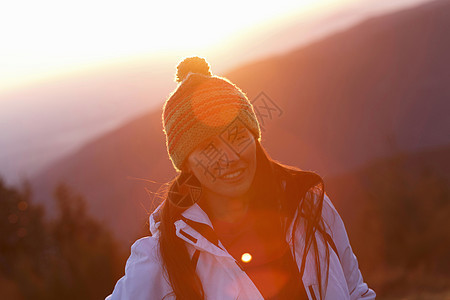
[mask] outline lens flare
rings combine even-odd
[[[245,254],[242,254],[241,258],[242,262],[247,263],[251,261],[252,259],[252,255],[248,253],[243,253]]]

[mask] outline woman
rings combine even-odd
[[[262,146],[260,128],[252,106],[243,92],[227,79],[212,75],[208,64],[203,58],[191,57],[184,60],[178,65],[177,80],[180,84],[165,103],[162,116],[168,154],[178,174],[167,186],[162,202],[150,216],[151,236],[140,239],[133,244],[123,277],[118,281],[112,294],[107,299],[361,299],[375,299],[375,293],[364,282],[341,219],[324,190],[323,180],[319,175],[282,164],[270,158]]]

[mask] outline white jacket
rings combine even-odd
[[[188,251],[192,258],[197,249],[199,253],[196,270],[204,289],[206,299],[241,300],[246,299],[251,300],[264,299],[259,291],[248,276],[238,265],[233,257],[228,253],[219,241],[220,248],[212,243],[182,220],[175,221],[177,236],[186,242]],[[139,239],[131,246],[131,254],[126,264],[125,274],[116,284],[113,292],[106,300],[130,299],[135,300],[161,299],[172,291],[171,287],[165,276],[159,251],[158,241],[159,231],[159,222],[155,222],[155,212],[150,217],[150,228],[152,236]],[[322,214],[326,222],[331,227],[329,233],[333,239],[338,255],[328,243],[323,243],[321,238],[316,235],[320,255],[325,255],[325,246],[329,247],[330,258],[328,284],[324,295],[326,300],[337,299],[341,300],[350,299],[375,299],[375,292],[364,282],[358,266],[357,258],[352,251],[344,225],[339,215],[327,195],[325,193]],[[302,279],[308,298],[312,300],[319,299],[319,290],[312,250],[306,256],[305,270]],[[185,218],[212,226],[210,219],[204,211],[195,203],[182,213]],[[303,239],[297,238],[295,247],[297,264],[300,269],[302,259]],[[287,240],[293,252],[293,245],[288,231]],[[301,221],[298,227],[300,238],[303,228]],[[326,267],[324,262],[322,271],[325,277]],[[175,299],[172,295],[164,299]],[[289,231],[292,232],[292,223]],[[154,211],[159,210],[161,206]]]

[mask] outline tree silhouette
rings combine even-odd
[[[118,277],[122,274],[124,257],[119,254],[116,242],[110,232],[87,213],[85,201],[82,196],[74,194],[69,187],[62,182],[55,188],[54,199],[57,203],[57,216],[54,220],[48,221],[44,220],[44,208],[31,202],[32,192],[29,184],[25,182],[21,189],[6,186],[0,177],[0,299],[101,299],[110,293]]]
[[[58,269],[54,271],[53,285],[59,296],[65,299],[98,299],[106,296],[111,290],[117,274],[121,272],[118,267],[119,256],[117,252],[117,246],[110,233],[103,228],[100,224],[88,215],[83,197],[73,194],[65,184],[59,184],[56,188],[54,194],[58,207],[59,216],[52,224],[52,233],[58,255],[54,264]]]

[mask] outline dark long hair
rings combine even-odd
[[[321,263],[316,235],[317,231],[325,244],[324,234],[326,225],[322,218],[322,210],[324,194],[324,183],[322,178],[314,172],[304,171],[292,166],[285,165],[271,158],[259,142],[256,141],[256,169],[255,176],[249,191],[250,198],[259,200],[250,202],[254,205],[251,209],[266,209],[279,212],[281,220],[288,220],[284,223],[278,222],[273,218],[271,226],[281,227],[280,232],[284,233],[283,240],[287,235],[290,225],[293,221],[291,237],[294,248],[294,262],[295,260],[295,253],[296,228],[300,222],[304,222],[304,237],[303,258],[299,274],[303,274],[305,267],[306,256],[311,246],[314,254],[316,270],[319,287],[320,298],[323,298],[322,292],[323,288],[322,280]],[[187,175],[183,171],[165,185],[166,189],[162,189],[162,198],[164,202],[160,214],[160,227],[159,248],[166,274],[177,299],[204,299],[204,292],[201,281],[195,271],[184,241],[176,236],[174,222],[179,219],[183,209],[173,204],[169,195],[177,185],[177,180]],[[325,287],[328,281],[329,257],[329,248],[325,247],[326,280]],[[286,183],[285,190],[282,185],[283,179]]]

